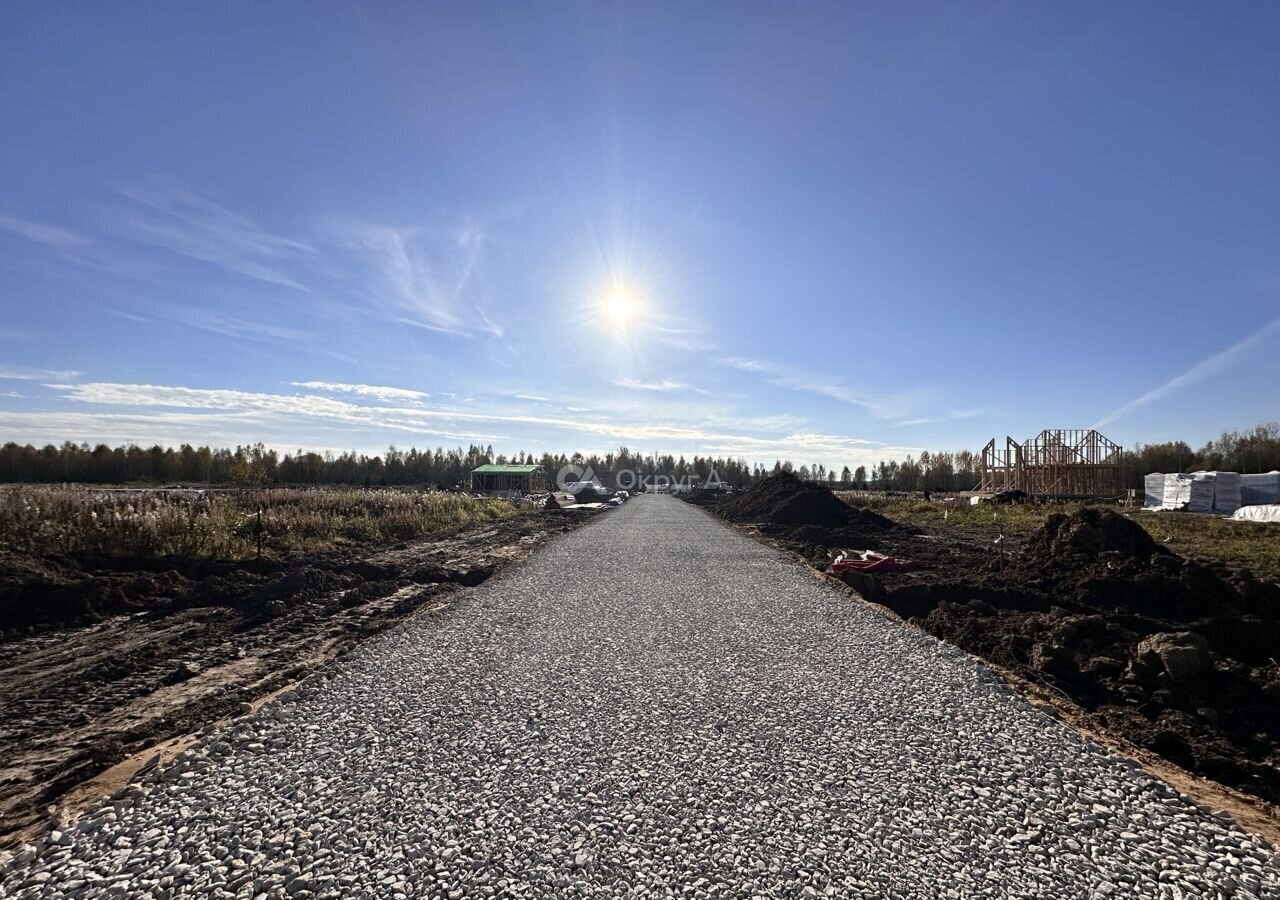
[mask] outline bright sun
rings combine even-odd
[[[607,296],[604,301],[603,310],[607,318],[616,325],[620,326],[629,324],[634,319],[636,312],[636,304],[630,295],[621,291],[615,291]]]

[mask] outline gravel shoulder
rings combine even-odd
[[[1132,762],[1114,756],[1030,705],[964,653],[852,602],[785,557],[671,497],[642,497],[543,547],[522,565],[506,568],[438,617],[419,616],[366,642],[291,694],[221,730],[128,789],[113,802],[50,835],[47,845],[21,849],[0,881],[1,896],[425,897],[672,896],[709,897],[1266,897],[1280,895],[1280,860],[1264,842],[1207,813]]]

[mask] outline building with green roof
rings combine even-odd
[[[545,471],[541,465],[509,465],[487,464],[475,468],[471,474],[473,491],[481,493],[539,493],[547,490]]]

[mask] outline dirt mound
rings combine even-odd
[[[679,498],[693,505],[705,508],[712,507],[725,498],[725,495],[719,492],[696,487],[695,489],[681,493]]]
[[[862,530],[888,530],[894,528],[894,522],[867,510],[857,510],[841,501],[828,489],[799,479],[790,473],[782,472],[765,479],[744,492],[726,497],[714,506],[717,512],[733,521],[798,526],[815,526],[833,528],[855,526]]]
[[[870,510],[852,507],[838,499],[829,489],[783,472],[769,477],[740,493],[725,495],[716,492],[697,490],[682,494],[682,499],[711,511],[731,521],[756,525],[762,533],[781,542],[817,564],[825,565],[837,551],[880,549],[889,535],[900,537],[917,533],[917,529],[902,526]]]
[[[901,546],[902,534],[909,534],[911,530],[891,525],[887,528],[874,518],[864,527],[859,514],[866,511],[854,509],[850,524],[836,528],[813,525],[792,526],[763,524],[758,527],[762,533],[780,542],[812,563],[821,567],[827,565],[835,555],[843,551],[879,550]]]
[[[0,561],[0,631],[12,627],[22,628],[46,622],[79,621],[95,621],[103,615],[116,614],[137,608],[139,590],[145,590],[145,585],[134,584],[139,579],[110,575],[88,575],[70,561],[61,559],[35,559],[6,554]]]
[[[1030,495],[1025,491],[1018,489],[1012,489],[996,493],[989,501],[996,505],[1006,505],[1024,503],[1031,499]]]
[[[1112,510],[1087,507],[1071,515],[1057,514],[1050,516],[1045,525],[1029,537],[1026,549],[1031,554],[1044,557],[1061,557],[1081,556],[1092,560],[1105,552],[1133,558],[1148,558],[1155,554],[1169,555],[1169,551],[1159,544],[1138,524]]]

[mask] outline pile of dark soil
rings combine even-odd
[[[349,566],[348,559],[336,553],[295,560],[251,560],[234,562],[173,557],[96,559],[89,557],[24,557],[5,554],[0,560],[0,639],[16,639],[35,629],[87,625],[121,614],[140,613],[161,617],[182,609],[223,606],[245,614],[278,614],[280,608],[271,602],[294,604],[325,594],[363,586],[366,581],[386,582],[386,593],[397,588],[392,576],[363,573]]]
[[[613,497],[614,491],[601,487],[597,487],[593,485],[587,485],[582,487],[573,493],[574,499],[576,503],[606,502]]]
[[[1031,496],[1025,491],[1018,489],[1012,489],[999,492],[992,497],[989,502],[998,505],[1006,505],[1024,503],[1030,500]]]
[[[1156,554],[1172,555],[1156,542],[1141,526],[1111,510],[1092,508],[1085,508],[1070,516],[1060,513],[1050,516],[1045,525],[1031,535],[1026,548],[1029,553],[1041,559],[1074,559],[1080,557],[1091,560],[1103,553],[1117,554],[1129,558],[1147,558]]]
[[[741,493],[730,495],[716,505],[716,512],[734,521],[786,525],[807,525],[827,527],[841,527],[849,524],[855,510],[841,501],[828,489],[799,479],[790,473],[783,472],[767,478]]]
[[[763,533],[782,541],[808,558],[825,561],[829,550],[879,548],[888,533],[904,534],[913,531],[871,511],[850,506],[837,498],[829,489],[783,472],[769,477],[743,492],[725,496],[703,491],[696,491],[682,496],[688,501],[707,508],[730,521],[757,525]]]
[[[1259,581],[1248,574],[1183,559],[1155,542],[1139,525],[1110,510],[1086,509],[1070,516],[1057,515],[1006,556],[987,554],[958,575],[905,578],[849,575],[851,586],[937,636],[1018,673],[1064,692],[1106,727],[1192,771],[1280,804],[1280,585]]]
[[[713,491],[701,488],[695,488],[695,489],[681,493],[680,497],[687,502],[697,506],[708,508],[713,506],[720,501],[726,499],[726,495],[718,491]]]
[[[119,615],[139,613],[154,617],[167,616],[179,610],[214,607],[230,609],[247,616],[279,615],[285,607],[348,591],[348,606],[412,585],[456,584],[473,587],[491,574],[491,566],[448,567],[425,563],[408,568],[379,565],[345,550],[278,559],[267,558],[233,561],[168,556],[154,558],[69,556],[33,557],[0,553],[0,641],[20,638],[34,631],[88,625]]]

